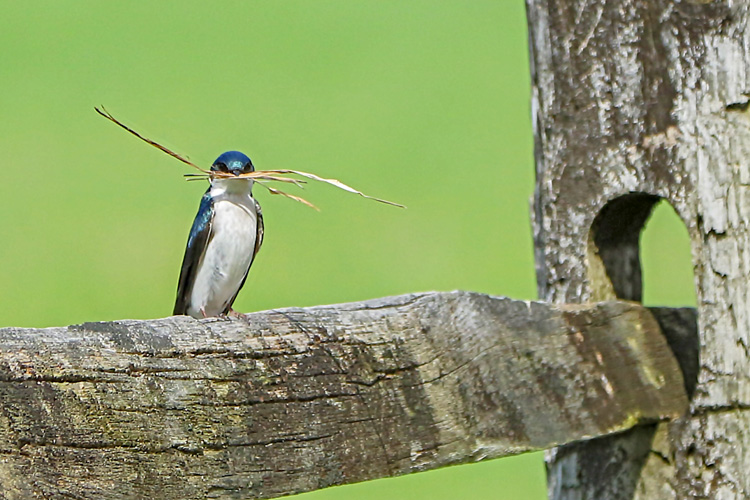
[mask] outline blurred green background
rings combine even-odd
[[[238,149],[250,155],[258,169],[294,168],[336,178],[367,192],[409,205],[402,210],[371,202],[324,185],[309,185],[302,194],[321,208],[321,213],[258,189],[267,229],[264,247],[234,308],[241,311],[342,302],[417,291],[464,289],[529,299],[536,296],[528,207],[534,184],[525,14],[522,0],[427,1],[379,0],[93,2],[21,2],[0,0],[0,159],[1,165],[0,326],[50,326],[102,320],[169,316],[185,243],[205,183],[186,183],[180,176],[189,169],[98,116],[92,106],[104,104],[113,114],[146,135],[206,166],[225,150]],[[542,455],[534,454],[305,494],[310,499],[358,498],[503,499],[545,499]],[[667,207],[653,217],[659,237],[644,237],[646,300],[689,304],[692,291],[687,236]],[[665,248],[685,251],[660,262]],[[671,286],[648,287],[667,278]]]

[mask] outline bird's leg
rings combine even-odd
[[[201,307],[200,310],[199,310],[204,319],[208,317],[205,311],[205,308],[203,307]]]

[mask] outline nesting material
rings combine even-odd
[[[185,157],[142,135],[119,121],[103,107],[95,107],[96,112],[142,140],[187,165],[199,171],[199,174],[184,174],[190,180],[218,178],[235,179],[245,179],[250,178],[273,194],[281,195],[304,204],[319,211],[315,205],[303,198],[286,192],[280,189],[270,186],[266,182],[272,181],[293,184],[298,187],[304,187],[305,180],[290,177],[286,175],[294,175],[329,184],[341,189],[378,202],[406,209],[404,205],[368,195],[336,179],[325,178],[317,175],[297,170],[286,169],[262,170],[236,175],[226,172],[218,172],[204,169],[198,166]]]

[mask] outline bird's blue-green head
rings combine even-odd
[[[214,162],[211,167],[211,171],[229,173],[237,176],[241,174],[252,172],[255,170],[250,158],[244,154],[238,151],[229,151],[220,155]]]

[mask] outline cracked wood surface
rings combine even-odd
[[[746,0],[527,0],[532,78],[532,102],[537,180],[534,208],[535,246],[539,297],[559,303],[641,298],[641,274],[638,254],[639,234],[656,201],[667,199],[685,223],[690,236],[697,295],[699,364],[690,413],[678,422],[634,431],[631,435],[560,448],[548,455],[549,495],[557,499],[707,498],[724,500],[750,498],[750,254],[750,3]]]
[[[252,313],[244,319],[198,321],[184,316],[148,321],[103,322],[44,329],[0,328],[0,499],[12,499],[263,498],[507,455],[622,431],[638,424],[679,416],[687,406],[682,374],[652,313],[635,303],[611,302],[580,306],[553,306],[464,292],[431,292],[339,305]]]

